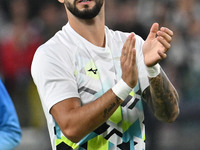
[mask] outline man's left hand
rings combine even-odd
[[[170,49],[171,45],[170,44],[172,40],[173,33],[174,32],[169,29],[165,27],[161,27],[159,31],[159,25],[158,23],[154,23],[151,28],[150,31],[150,32],[143,46],[144,61],[147,67],[151,67],[158,63],[161,60],[166,58],[167,56],[166,52]]]

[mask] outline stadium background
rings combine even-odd
[[[168,58],[160,63],[178,91],[180,96],[180,115],[174,123],[168,124],[158,122],[152,115],[151,111],[145,106],[146,122],[146,129],[147,135],[146,139],[147,145],[147,150],[200,150],[200,102],[200,79],[200,16],[200,0],[162,0],[158,1],[154,0],[106,0],[106,22],[107,26],[115,30],[119,30],[137,33],[145,39],[153,22],[158,22],[160,25],[170,27],[174,32],[174,38],[172,43],[172,47],[168,54]],[[44,150],[51,149],[48,133],[44,116],[38,96],[30,75],[30,65],[34,52],[39,45],[47,40],[66,23],[67,19],[63,5],[54,0],[0,0],[0,75],[10,94],[16,107],[23,133],[22,142],[16,150]]]

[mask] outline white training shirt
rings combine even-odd
[[[142,38],[135,34],[136,42],[135,46],[136,50],[138,73],[139,78],[137,85],[124,102],[108,121],[103,124],[105,131],[96,130],[88,135],[78,143],[73,143],[66,138],[62,133],[59,127],[49,112],[52,106],[59,102],[72,97],[77,97],[81,99],[82,105],[92,102],[102,95],[116,84],[121,78],[120,56],[122,48],[129,34],[118,31],[113,31],[105,27],[106,39],[106,44],[105,48],[97,47],[79,35],[68,23],[47,42],[38,48],[34,56],[31,69],[32,76],[37,87],[47,121],[51,142],[53,150],[58,150],[60,145],[82,150],[87,149],[89,150],[92,144],[87,141],[93,141],[99,139],[100,143],[104,142],[105,146],[100,148],[112,150],[123,149],[124,145],[128,143],[127,150],[130,149],[141,150],[145,149],[145,134],[143,121],[144,121],[143,109],[141,99],[141,93],[149,84],[149,83],[145,66],[143,59],[142,47],[144,42]],[[93,144],[93,149],[99,149],[98,144],[97,143],[95,148]]]

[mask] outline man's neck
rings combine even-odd
[[[94,18],[95,19],[88,20],[84,20],[77,18],[74,16],[69,12],[67,12],[68,14],[68,19],[71,26],[74,30],[84,38],[93,44],[100,47],[105,47],[105,24],[104,7],[99,14],[99,15]]]

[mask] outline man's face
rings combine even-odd
[[[81,19],[91,19],[97,16],[99,13],[103,4],[103,1],[105,0],[65,0],[65,4],[68,10],[75,16]]]

